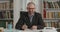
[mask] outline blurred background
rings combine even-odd
[[[7,29],[8,28],[15,28],[15,26],[17,22],[20,17],[20,11],[27,11],[26,7],[28,2],[32,2],[31,1],[35,3],[36,5],[36,10],[35,11],[42,14],[42,18],[45,23],[46,27],[55,27],[56,29],[60,29],[60,0],[0,0],[0,27],[3,27]]]

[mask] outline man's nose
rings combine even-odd
[[[33,11],[33,9],[29,9],[32,11]]]

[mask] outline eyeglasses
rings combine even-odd
[[[34,8],[26,8],[29,9],[36,9]]]

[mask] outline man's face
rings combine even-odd
[[[35,9],[35,5],[33,4],[29,4],[27,7],[28,12],[30,13],[34,13]]]

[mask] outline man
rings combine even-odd
[[[29,2],[27,5],[27,12],[23,13],[23,15],[21,15],[21,16],[17,23],[15,28],[21,30],[30,29],[34,30],[39,29],[43,29],[45,26],[41,16],[41,14],[35,12],[35,4],[33,2]]]

